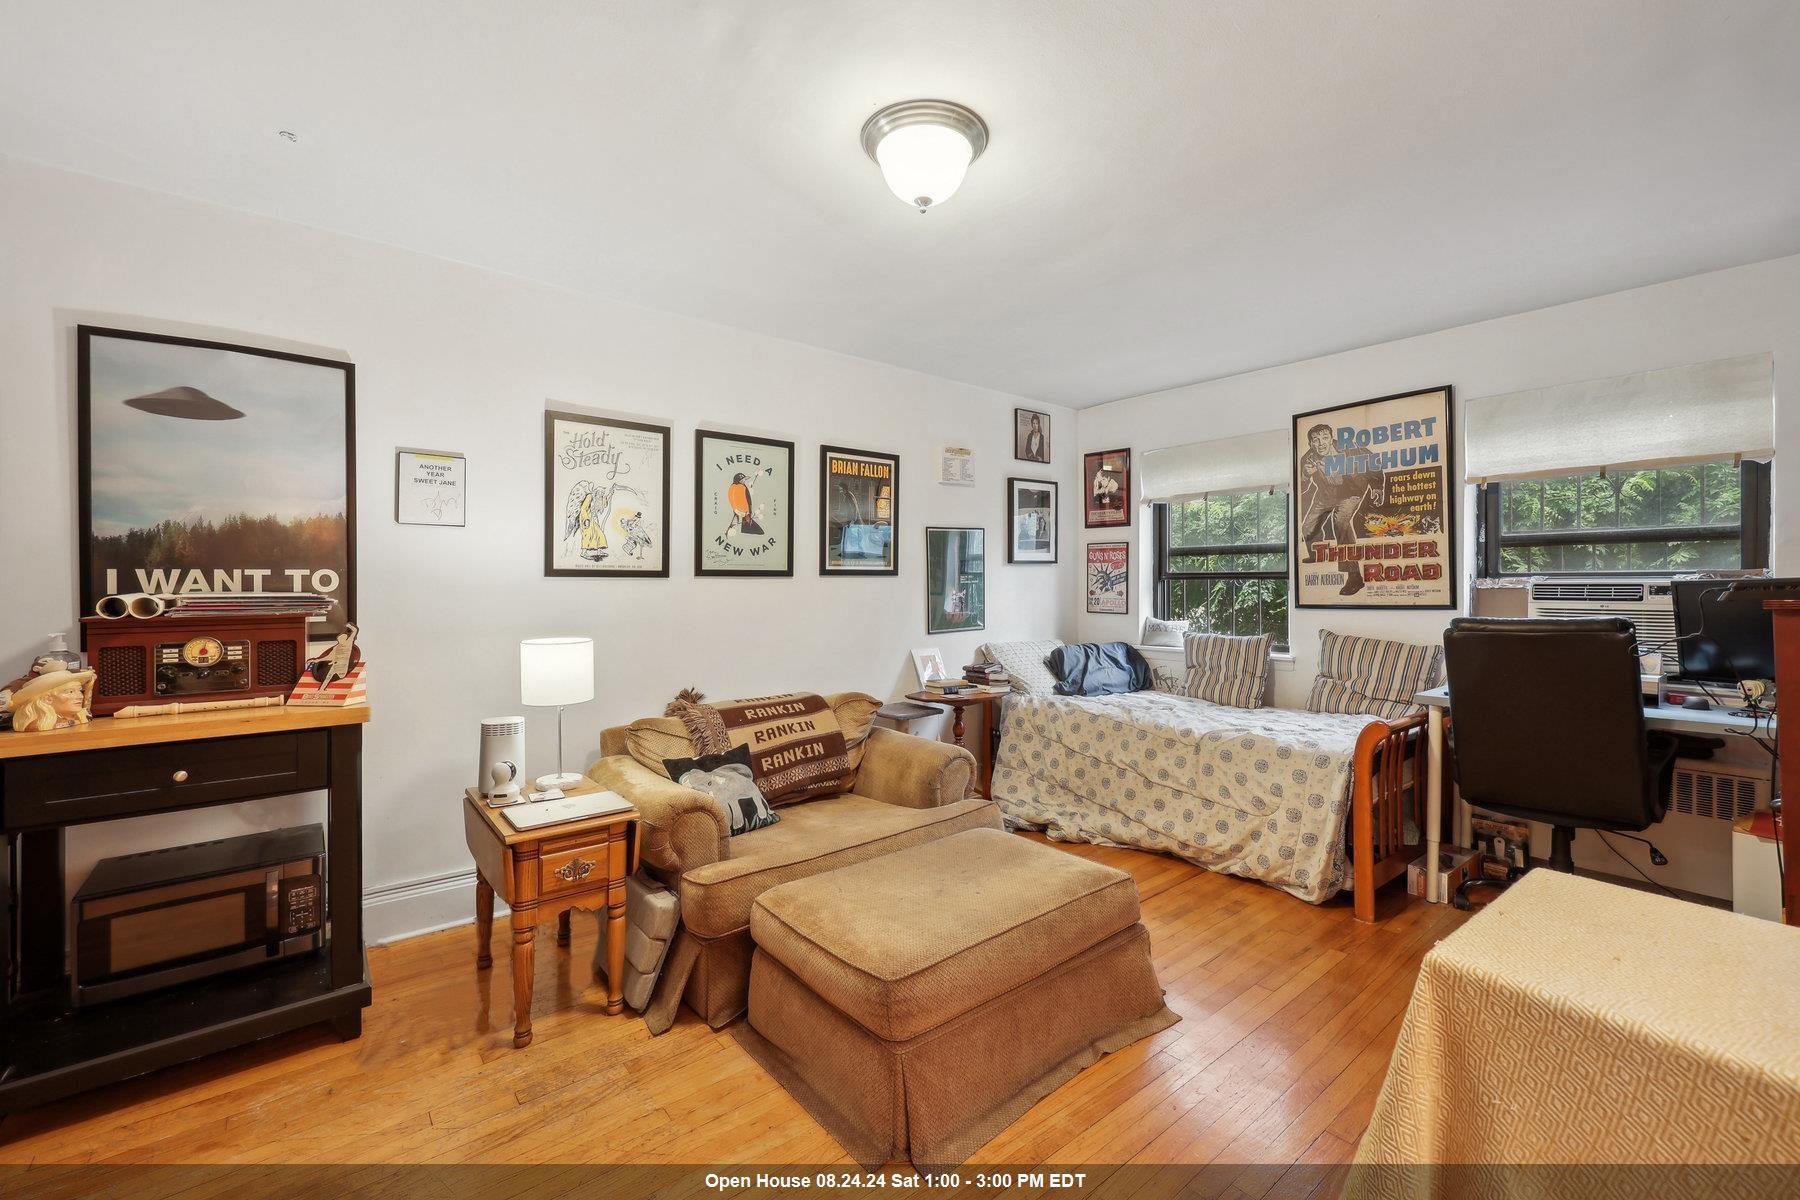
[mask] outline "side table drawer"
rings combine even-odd
[[[623,826],[599,834],[588,834],[578,839],[564,839],[561,843],[547,842],[541,848],[539,890],[540,898],[566,892],[593,888],[623,876]]]

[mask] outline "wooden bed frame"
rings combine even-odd
[[[1351,833],[1354,915],[1359,922],[1374,923],[1377,889],[1405,873],[1409,864],[1423,852],[1425,786],[1430,765],[1425,736],[1426,714],[1420,713],[1393,720],[1372,722],[1359,735],[1353,758]],[[1410,810],[1420,842],[1407,842],[1405,816]]]

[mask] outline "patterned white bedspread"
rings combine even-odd
[[[1164,852],[1208,868],[1273,884],[1310,903],[1327,900],[1350,882],[1344,839],[1356,736],[1375,718],[1274,708],[1238,709],[1162,692],[1149,691],[1104,697],[1015,696],[1011,700],[993,776],[994,797],[1008,816],[1057,840],[1122,845]]]

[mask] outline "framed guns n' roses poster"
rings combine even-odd
[[[545,411],[545,575],[557,577],[669,576],[668,528],[671,431],[669,427],[573,412]]]
[[[1454,608],[1456,604],[1452,453],[1452,388],[1447,385],[1296,415],[1293,427],[1293,490],[1297,522],[1293,542],[1294,604],[1303,608]]]
[[[793,572],[794,446],[793,442],[699,429],[696,433],[695,573],[699,576],[791,576]]]

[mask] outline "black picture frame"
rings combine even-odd
[[[899,571],[899,458],[897,454],[821,444],[819,464],[820,499],[819,504],[819,575],[824,576],[896,576]],[[891,491],[887,524],[889,533],[887,565],[881,567],[831,566],[833,509],[831,464],[836,460],[861,460],[889,465]]]
[[[1006,520],[1005,533],[1007,548],[1007,563],[1019,565],[1047,565],[1056,563],[1060,555],[1060,493],[1057,481],[1014,477],[1009,477],[1006,482]],[[1019,490],[1022,485],[1048,489],[1050,497],[1049,557],[1017,557],[1017,502]]]
[[[795,442],[785,440],[719,430],[697,429],[695,434],[694,525],[694,572],[697,577],[785,578],[793,576],[796,551],[794,509],[796,459]],[[728,441],[769,447],[787,456],[787,480],[781,523],[785,530],[788,549],[785,568],[772,570],[711,567],[705,565],[705,508],[707,453],[706,447],[709,441]]]
[[[1085,529],[1129,529],[1133,523],[1131,448],[1085,452],[1083,456],[1082,499]],[[1113,458],[1122,459],[1122,471],[1119,490],[1120,506],[1117,519],[1107,519],[1106,510],[1097,510],[1092,502],[1094,494],[1093,478]],[[1096,520],[1096,512],[1101,512],[1101,517]]]
[[[544,410],[544,576],[548,578],[668,578],[672,559],[670,505],[671,495],[672,427],[649,422],[564,410]],[[615,566],[590,568],[557,567],[555,553],[558,530],[565,518],[557,487],[555,456],[556,427],[559,422],[655,434],[661,438],[661,481],[660,496],[663,545],[660,567],[632,568]]]
[[[985,630],[986,592],[985,527],[962,527],[928,526],[926,530],[925,609],[926,635]],[[934,574],[941,560],[934,543],[934,535],[974,535],[980,544],[977,553],[979,568],[966,574],[979,576],[980,593],[974,606],[973,620],[967,622],[947,624],[933,622],[934,613],[942,608],[942,592],[934,599]],[[949,581],[940,575],[936,579],[941,588],[947,588]],[[968,556],[959,555],[959,564]]]
[[[1022,408],[1014,408],[1015,460],[1043,465],[1047,465],[1052,461],[1051,416],[1041,411]],[[1040,421],[1043,438],[1042,457],[1030,456],[1027,446],[1027,422],[1029,418],[1036,418]]]
[[[93,478],[94,462],[93,381],[92,358],[94,338],[104,338],[183,347],[299,363],[343,372],[344,442],[342,449],[345,474],[344,574],[341,583],[342,618],[336,621],[309,626],[309,640],[329,640],[346,625],[357,622],[357,503],[355,402],[355,366],[352,362],[229,342],[83,324],[77,326],[77,533],[79,566],[78,617],[91,614],[102,594],[96,586],[93,535]],[[85,647],[85,625],[81,643]]]
[[[1291,490],[1294,517],[1289,550],[1290,605],[1295,608],[1333,610],[1408,611],[1456,610],[1458,606],[1458,539],[1457,494],[1459,486],[1454,473],[1455,445],[1455,410],[1453,385],[1443,384],[1300,412],[1291,417],[1292,443],[1290,448]],[[1415,603],[1324,602],[1303,600],[1302,567],[1315,564],[1303,562],[1307,531],[1302,487],[1302,460],[1309,446],[1306,427],[1331,414],[1439,394],[1443,397],[1440,417],[1442,434],[1432,439],[1441,448],[1441,529],[1419,536],[1441,538],[1446,543],[1441,558],[1446,597],[1443,602]]]

